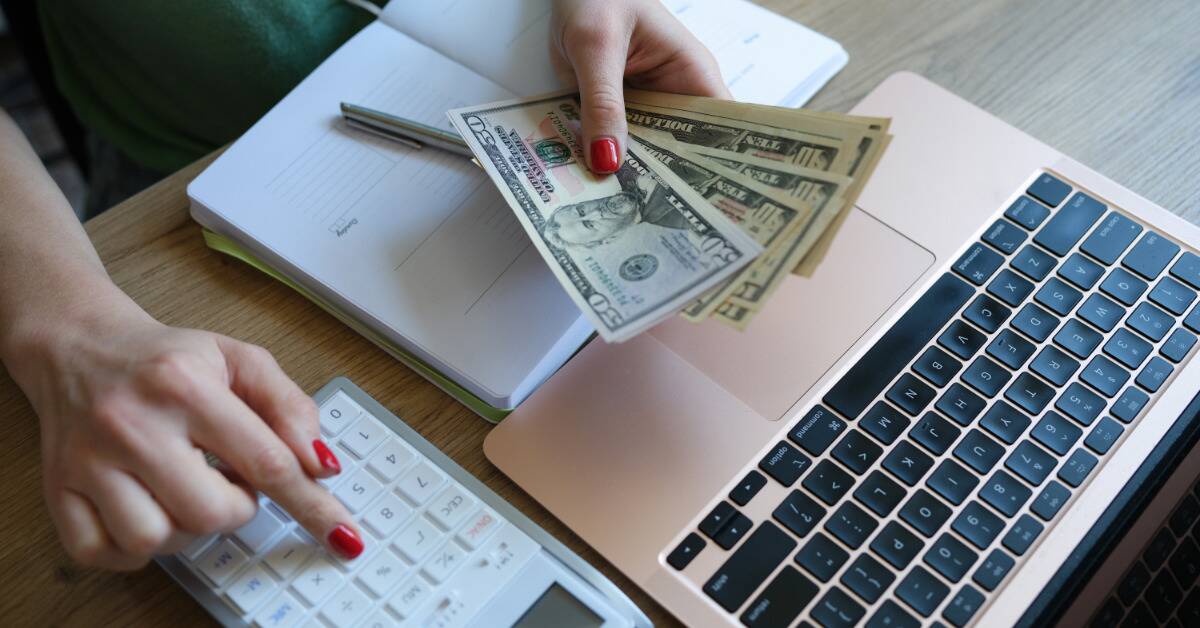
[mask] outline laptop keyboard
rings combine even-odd
[[[748,627],[790,625],[801,615],[822,626],[915,626],[935,618],[955,626],[967,625],[1135,424],[1141,413],[1192,353],[1200,327],[1200,257],[1054,176],[1043,172],[983,233],[795,425],[666,556],[667,564],[682,571],[702,552],[726,552],[714,573],[697,574],[706,595]],[[768,518],[756,522],[742,512],[770,482],[786,488]]]

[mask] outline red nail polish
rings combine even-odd
[[[353,559],[359,556],[364,550],[364,546],[363,542],[357,533],[345,525],[339,525],[333,529],[328,536],[329,544],[341,555],[347,559]]]
[[[333,472],[335,475],[341,471],[340,464],[336,456],[323,441],[318,439],[313,441],[313,447],[317,455],[319,461],[322,467]]]
[[[618,148],[615,139],[608,137],[602,137],[593,140],[590,147],[592,168],[596,172],[606,174],[616,172],[619,167],[618,154]]]

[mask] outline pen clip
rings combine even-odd
[[[409,138],[395,133],[383,128],[374,126],[368,123],[358,120],[350,118],[344,118],[344,120],[350,127],[362,132],[384,139],[396,142],[415,150],[420,150],[425,147],[421,143]]]

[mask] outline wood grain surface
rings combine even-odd
[[[1200,31],[1200,4],[1190,0],[993,0],[989,1],[839,0],[768,0],[762,4],[839,40],[850,54],[850,63],[810,104],[817,109],[845,111],[893,71],[915,70],[1140,194],[1195,222],[1200,222],[1200,54],[1194,35]],[[480,449],[489,424],[291,291],[246,266],[205,249],[198,226],[188,219],[185,186],[209,160],[201,161],[89,223],[87,228],[114,280],[152,314],[168,324],[213,330],[268,347],[301,387],[312,392],[336,375],[346,375],[479,478],[607,574],[659,624],[673,624],[672,618],[488,463]],[[0,437],[5,477],[0,489],[0,623],[7,625],[207,625],[213,620],[156,566],[129,575],[99,572],[73,566],[57,542],[41,498],[37,419],[7,374],[0,374],[0,404],[5,418]]]

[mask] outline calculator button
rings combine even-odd
[[[248,560],[246,555],[230,538],[225,538],[206,552],[198,559],[196,565],[200,572],[216,585],[219,586],[223,584],[245,565]]]
[[[417,610],[419,605],[432,593],[432,586],[419,576],[414,575],[399,588],[387,601],[387,606],[397,615],[403,618],[409,617]]]
[[[189,561],[194,561],[219,535],[214,534],[196,538],[184,548],[181,552]]]
[[[322,429],[327,435],[335,436],[341,433],[344,428],[354,422],[362,412],[362,409],[343,392],[339,391],[333,394],[320,408],[320,421]]]
[[[391,617],[381,608],[377,608],[360,626],[360,628],[388,628],[396,625],[395,620]]]
[[[274,580],[261,565],[256,564],[240,576],[229,588],[227,592],[228,597],[244,615],[251,612],[277,589],[277,585]]]
[[[415,504],[420,505],[425,503],[433,496],[444,480],[444,476],[427,461],[422,460],[417,466],[408,472],[400,481],[397,488],[398,492]]]
[[[363,569],[358,572],[357,578],[371,594],[377,597],[383,597],[406,576],[408,569],[399,557],[389,551],[380,551]]]
[[[304,606],[288,592],[283,592],[260,610],[255,619],[256,626],[263,628],[287,628],[296,624],[303,616],[305,612]]]
[[[357,513],[363,510],[365,506],[383,491],[383,486],[363,469],[358,469],[351,478],[341,484],[333,494],[353,513]]]
[[[490,509],[484,508],[467,521],[458,532],[457,537],[460,542],[473,551],[481,545],[504,523],[496,513]]]
[[[264,557],[265,563],[281,577],[287,579],[315,552],[316,545],[293,532],[282,538]]]
[[[321,608],[321,617],[329,624],[336,628],[348,628],[357,622],[367,611],[371,604],[369,599],[355,584],[349,584],[344,587]]]
[[[285,526],[285,522],[281,520],[264,504],[259,507],[254,517],[246,524],[234,531],[233,535],[255,554],[260,553],[267,545],[270,540]]]
[[[441,547],[433,552],[423,565],[423,572],[435,583],[444,582],[465,560],[466,554],[454,541],[448,541]]]
[[[385,494],[382,498],[370,505],[363,519],[364,523],[380,538],[387,538],[398,528],[401,523],[407,520],[413,510],[398,496],[390,492]]]
[[[431,519],[447,530],[452,530],[472,512],[475,506],[475,499],[468,494],[466,490],[456,484],[451,484],[437,497],[431,503],[427,511]]]
[[[392,482],[416,457],[413,451],[396,438],[390,438],[372,455],[368,462],[368,468],[380,478],[386,482]]]
[[[387,436],[387,430],[373,417],[364,413],[364,418],[355,424],[348,430],[343,433],[340,439],[341,443],[358,459],[365,459]]]
[[[415,563],[419,561],[437,544],[444,534],[424,517],[417,517],[393,539],[392,547],[411,562]]]
[[[319,557],[311,564],[306,567],[292,582],[293,587],[308,604],[313,605],[318,604],[331,594],[343,582],[344,578],[336,567],[326,557]]]

